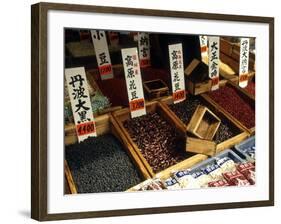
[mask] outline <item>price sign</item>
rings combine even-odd
[[[169,48],[170,69],[171,75],[172,85],[173,97],[174,103],[178,103],[185,100],[186,96],[185,91],[185,84],[183,62],[182,44],[180,43],[178,44],[173,44],[168,46]]]
[[[86,76],[84,67],[73,68],[65,69],[65,77],[66,81],[72,109],[75,123],[76,127],[76,131],[78,138],[79,142],[83,141],[90,136],[96,136],[96,128],[91,105]]]
[[[142,68],[150,66],[150,47],[149,34],[147,33],[139,32],[138,35],[138,45],[139,53],[140,63],[140,67]]]
[[[245,88],[248,84],[248,76],[249,58],[249,47],[250,43],[249,42],[249,38],[241,38],[240,43],[240,52],[239,69],[239,86],[243,88]]]
[[[219,50],[220,42],[219,37],[209,37],[209,47],[208,49],[209,53],[208,57],[209,77],[211,80],[211,89],[212,91],[218,89],[219,87]]]
[[[126,82],[127,89],[131,115],[132,118],[144,115],[146,114],[145,104],[141,74],[138,56],[138,53],[137,48],[127,48],[121,50],[122,54],[123,65],[125,74]]]
[[[107,43],[105,31],[101,31],[91,30],[91,34],[94,47],[99,70],[101,77],[102,80],[109,79],[113,78],[113,71],[110,56]]]
[[[207,50],[208,48],[207,46],[208,40],[207,36],[199,36],[200,42],[201,54],[202,60],[203,58],[209,56],[206,54],[208,54]]]

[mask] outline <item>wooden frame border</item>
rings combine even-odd
[[[222,209],[231,208],[251,207],[270,206],[274,206],[274,18],[270,17],[263,17],[216,14],[175,11],[153,10],[148,9],[126,8],[97,6],[49,3],[39,3],[31,6],[31,37],[32,41],[31,48],[31,125],[31,133],[32,137],[31,142],[31,187],[31,218],[41,221],[65,219],[70,219],[117,216],[164,213]],[[221,20],[247,22],[264,23],[269,24],[269,58],[270,62],[269,69],[269,90],[270,88],[269,99],[270,104],[269,111],[269,138],[270,142],[269,147],[270,151],[269,157],[270,161],[269,174],[269,200],[261,201],[226,203],[198,205],[135,209],[123,210],[95,211],[71,213],[52,214],[48,214],[47,209],[47,131],[46,127],[48,122],[47,117],[47,14],[48,10],[58,10],[122,14],[153,16],[183,18],[191,18],[213,20]]]

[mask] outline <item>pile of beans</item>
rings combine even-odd
[[[243,98],[239,92],[232,87],[228,86],[225,86],[215,91],[209,92],[208,95],[217,103],[227,111],[244,125],[248,128],[256,127],[255,126],[255,108],[250,105],[247,101],[247,100]]]
[[[125,121],[124,126],[128,131],[132,139],[136,144],[144,157],[152,168],[155,173],[163,170],[191,156],[191,153],[186,153],[183,148],[185,143],[183,139],[177,134],[176,129],[160,116],[156,113],[149,113],[147,115]]]
[[[252,95],[255,96],[255,82],[249,82],[247,86],[246,88],[245,86],[245,90]]]
[[[221,120],[221,123],[215,135],[213,140],[218,144],[239,134],[241,131],[236,127],[229,122],[225,120]]]
[[[127,154],[123,149],[119,141],[111,134],[106,134],[106,135],[95,137],[90,137],[82,142],[71,145],[66,147],[65,156],[73,176],[74,181],[77,187],[78,193],[116,192],[124,191],[136,185],[142,181],[142,178]]]
[[[204,107],[204,104],[199,98],[195,96],[189,95],[187,100],[184,101],[176,104],[173,104],[169,105],[170,109],[178,116],[183,123],[187,125],[189,122],[198,105],[203,105]],[[240,130],[226,120],[222,119],[221,123],[215,136],[214,135],[214,140],[217,144],[218,143],[222,142],[240,133]]]
[[[198,105],[203,105],[201,101],[196,97],[191,95],[189,95],[187,100],[183,101],[179,103],[169,105],[170,109],[178,116],[183,123],[187,125],[189,122]]]

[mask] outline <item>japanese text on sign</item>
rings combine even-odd
[[[145,104],[143,90],[141,75],[140,67],[139,63],[138,54],[137,48],[125,48],[127,49],[122,49],[122,53],[123,65],[125,74],[126,82],[127,89],[131,115],[132,118],[147,114],[146,113]]]
[[[209,49],[208,47],[209,54],[208,58],[209,62],[208,61],[209,69],[209,77],[211,80],[211,90],[215,90],[219,88],[219,45],[220,47],[219,37],[209,37]]]
[[[101,31],[91,30],[91,34],[93,43],[95,49],[96,57],[100,74],[102,80],[109,79],[113,78],[113,73],[111,61],[107,43],[105,31]]]
[[[169,50],[170,68],[172,84],[173,97],[174,103],[177,103],[182,101],[186,99],[185,92],[185,88],[184,71],[183,56],[182,49],[182,45],[180,42],[179,44],[175,44],[169,45]]]
[[[96,136],[96,128],[91,105],[90,98],[87,86],[88,86],[84,67],[73,68],[65,69],[65,76],[67,84],[69,96],[70,98],[73,115],[76,127],[76,130],[79,142],[82,141],[90,136]]]
[[[139,32],[138,35],[138,47],[139,51],[140,67],[146,67],[150,66],[150,48],[149,35],[150,34],[146,33]]]
[[[241,38],[240,43],[240,53],[239,70],[239,86],[243,88],[247,86],[248,84],[248,75],[249,57],[249,38]]]
[[[207,57],[207,44],[208,40],[207,36],[199,36],[200,41],[201,55],[202,58]]]

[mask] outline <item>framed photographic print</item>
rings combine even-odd
[[[49,220],[131,215],[266,206],[274,206],[274,18],[187,12],[48,3],[39,3],[32,6],[32,183],[32,218],[42,221]]]

